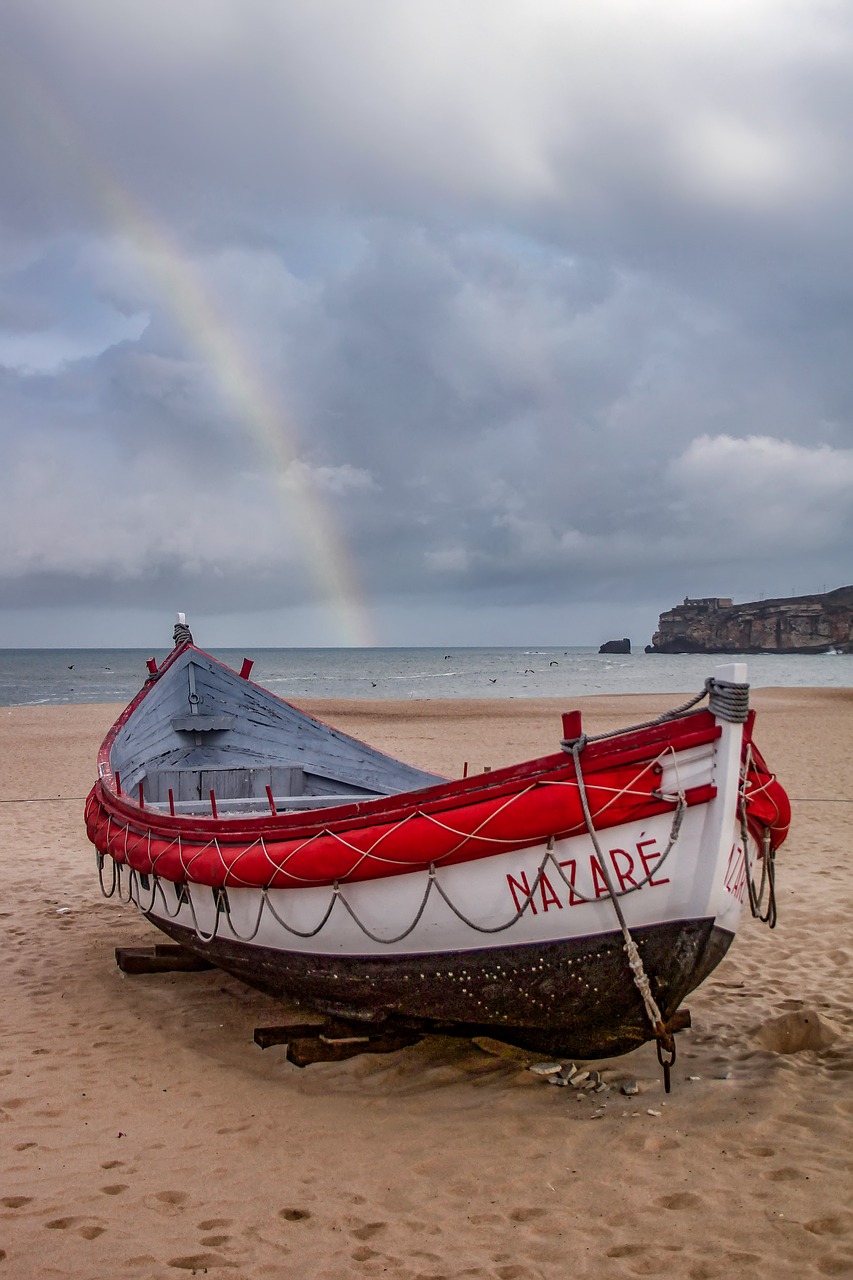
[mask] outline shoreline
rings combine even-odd
[[[412,764],[447,777],[460,776],[465,759],[472,773],[486,766],[496,768],[555,751],[562,735],[561,712],[580,709],[585,733],[593,735],[653,718],[683,703],[684,693],[603,693],[575,697],[519,698],[400,699],[302,698],[291,700],[305,712]],[[63,747],[55,760],[56,794],[85,798],[96,777],[96,756],[104,736],[126,706],[124,702],[8,706],[0,710],[0,802],[15,795],[22,797],[45,764],[45,751]],[[827,708],[840,714],[847,708],[853,726],[853,687],[795,687],[751,689],[750,704],[757,711],[759,746],[764,742],[763,721],[770,714]],[[793,735],[781,734],[768,753],[772,767],[785,782],[789,767],[799,767]],[[431,731],[443,726],[443,736]],[[16,749],[10,738],[17,735]],[[489,729],[500,724],[499,733]]]
[[[758,744],[795,801],[791,836],[778,857],[779,927],[772,933],[747,916],[724,963],[687,1000],[694,1028],[680,1035],[672,1095],[664,1095],[653,1045],[595,1064],[612,1086],[604,1110],[571,1089],[551,1089],[524,1067],[531,1056],[433,1035],[407,1051],[297,1069],[284,1061],[284,1048],[257,1049],[252,1028],[274,1024],[282,1006],[219,972],[125,976],[114,965],[115,946],[152,945],[163,937],[132,908],[102,898],[81,815],[101,740],[125,704],[68,704],[5,708],[0,717],[0,846],[4,880],[6,1053],[0,1071],[0,1115],[5,1141],[0,1161],[0,1275],[145,1280],[189,1272],[277,1277],[292,1268],[309,1277],[471,1277],[475,1280],[561,1280],[569,1269],[585,1280],[669,1273],[710,1280],[747,1267],[757,1280],[840,1275],[853,1266],[853,1215],[848,1206],[853,1160],[853,949],[848,928],[853,872],[847,852],[853,804],[853,688],[753,689]],[[598,694],[575,698],[386,700],[298,699],[299,706],[386,751],[450,776],[537,755],[556,749],[562,711],[579,707],[589,734],[657,715],[684,700],[680,695]],[[812,1012],[838,1033],[829,1048],[784,1054],[765,1048],[755,1035],[769,1020]],[[630,1077],[639,1083],[636,1097],[618,1092]]]

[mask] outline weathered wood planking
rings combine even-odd
[[[187,653],[178,659],[167,681],[150,689],[134,715],[132,724],[119,731],[111,752],[112,766],[120,772],[124,791],[133,792],[142,781],[147,795],[154,803],[165,802],[171,786],[175,802],[204,799],[212,788],[225,799],[263,796],[268,784],[276,795],[390,794],[429,786],[441,778],[398,761],[318,721],[197,654]],[[192,731],[193,718],[203,720],[198,732]],[[281,777],[272,776],[279,766],[283,771]],[[215,772],[208,785],[207,772]]]

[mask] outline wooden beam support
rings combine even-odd
[[[325,1038],[294,1039],[289,1042],[286,1053],[287,1060],[299,1067],[304,1067],[316,1062],[341,1061],[366,1053],[371,1054],[391,1053],[418,1043],[422,1037],[420,1033],[412,1031],[393,1031],[367,1038],[355,1037],[344,1040],[331,1041]]]
[[[176,944],[159,944],[153,947],[115,948],[115,957],[117,965],[122,972],[130,974],[157,973],[179,971],[205,971],[215,967],[212,963],[181,946]]]
[[[287,1044],[286,1059],[301,1068],[315,1062],[344,1060],[363,1053],[388,1053],[418,1043],[423,1036],[420,1032],[400,1029],[384,1030],[361,1023],[348,1023],[337,1020],[313,1023],[301,1023],[294,1021],[278,1026],[255,1028],[254,1042],[263,1048],[279,1044]]]
[[[255,1043],[262,1049],[281,1044],[287,1044],[292,1040],[319,1037],[323,1030],[324,1023],[305,1023],[294,1022],[281,1025],[255,1028],[253,1038]]]

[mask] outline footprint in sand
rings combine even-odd
[[[798,1169],[793,1167],[786,1166],[775,1170],[766,1171],[762,1176],[771,1181],[776,1182],[792,1182],[808,1180],[808,1176]]]
[[[691,1192],[679,1192],[658,1198],[654,1203],[659,1207],[672,1210],[699,1208],[703,1205],[702,1198]]]
[[[111,1184],[101,1188],[101,1192],[106,1195],[114,1196],[119,1194],[128,1189],[128,1184]]]
[[[536,1219],[546,1214],[547,1210],[539,1207],[531,1207],[529,1208],[519,1208],[510,1212],[508,1216],[511,1221],[519,1223],[525,1223]]]
[[[850,1269],[851,1265],[849,1255],[846,1257],[839,1257],[828,1255],[817,1260],[816,1264],[818,1271],[822,1274],[833,1276],[837,1275],[846,1277],[850,1275]]]
[[[67,1230],[71,1228],[81,1220],[76,1217],[61,1217],[63,1218],[52,1219],[44,1224],[47,1229],[58,1230]]]
[[[351,1235],[359,1240],[366,1241],[374,1237],[386,1228],[387,1223],[382,1221],[365,1224],[351,1231]]]
[[[217,1218],[215,1219],[206,1219],[201,1221],[197,1224],[197,1228],[202,1231],[212,1231],[218,1229],[224,1229],[229,1227],[233,1224],[231,1219],[223,1219]]]
[[[79,1228],[77,1232],[83,1238],[89,1240],[93,1240],[105,1233],[106,1228],[95,1225],[86,1225]]]
[[[841,1236],[849,1234],[853,1225],[853,1217],[849,1213],[846,1217],[838,1216],[829,1216],[811,1220],[802,1224],[807,1231],[820,1236],[826,1235]]]
[[[643,1149],[654,1153],[674,1150],[680,1148],[681,1144],[676,1138],[653,1136],[645,1139],[642,1144]]]
[[[286,1221],[291,1222],[297,1222],[309,1219],[311,1215],[309,1211],[295,1208],[284,1208],[279,1211],[279,1216]]]
[[[181,1212],[188,1197],[184,1192],[172,1190],[165,1190],[144,1197],[144,1204],[158,1213],[171,1216]]]
[[[200,1272],[212,1267],[221,1267],[236,1268],[236,1262],[230,1261],[218,1253],[206,1253],[178,1256],[169,1260],[167,1265],[173,1268],[194,1272]]]

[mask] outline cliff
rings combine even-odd
[[[725,598],[685,599],[682,604],[660,615],[658,628],[646,652],[669,653],[821,653],[831,649],[846,653],[853,652],[853,586],[846,586],[828,593],[737,604]]]

